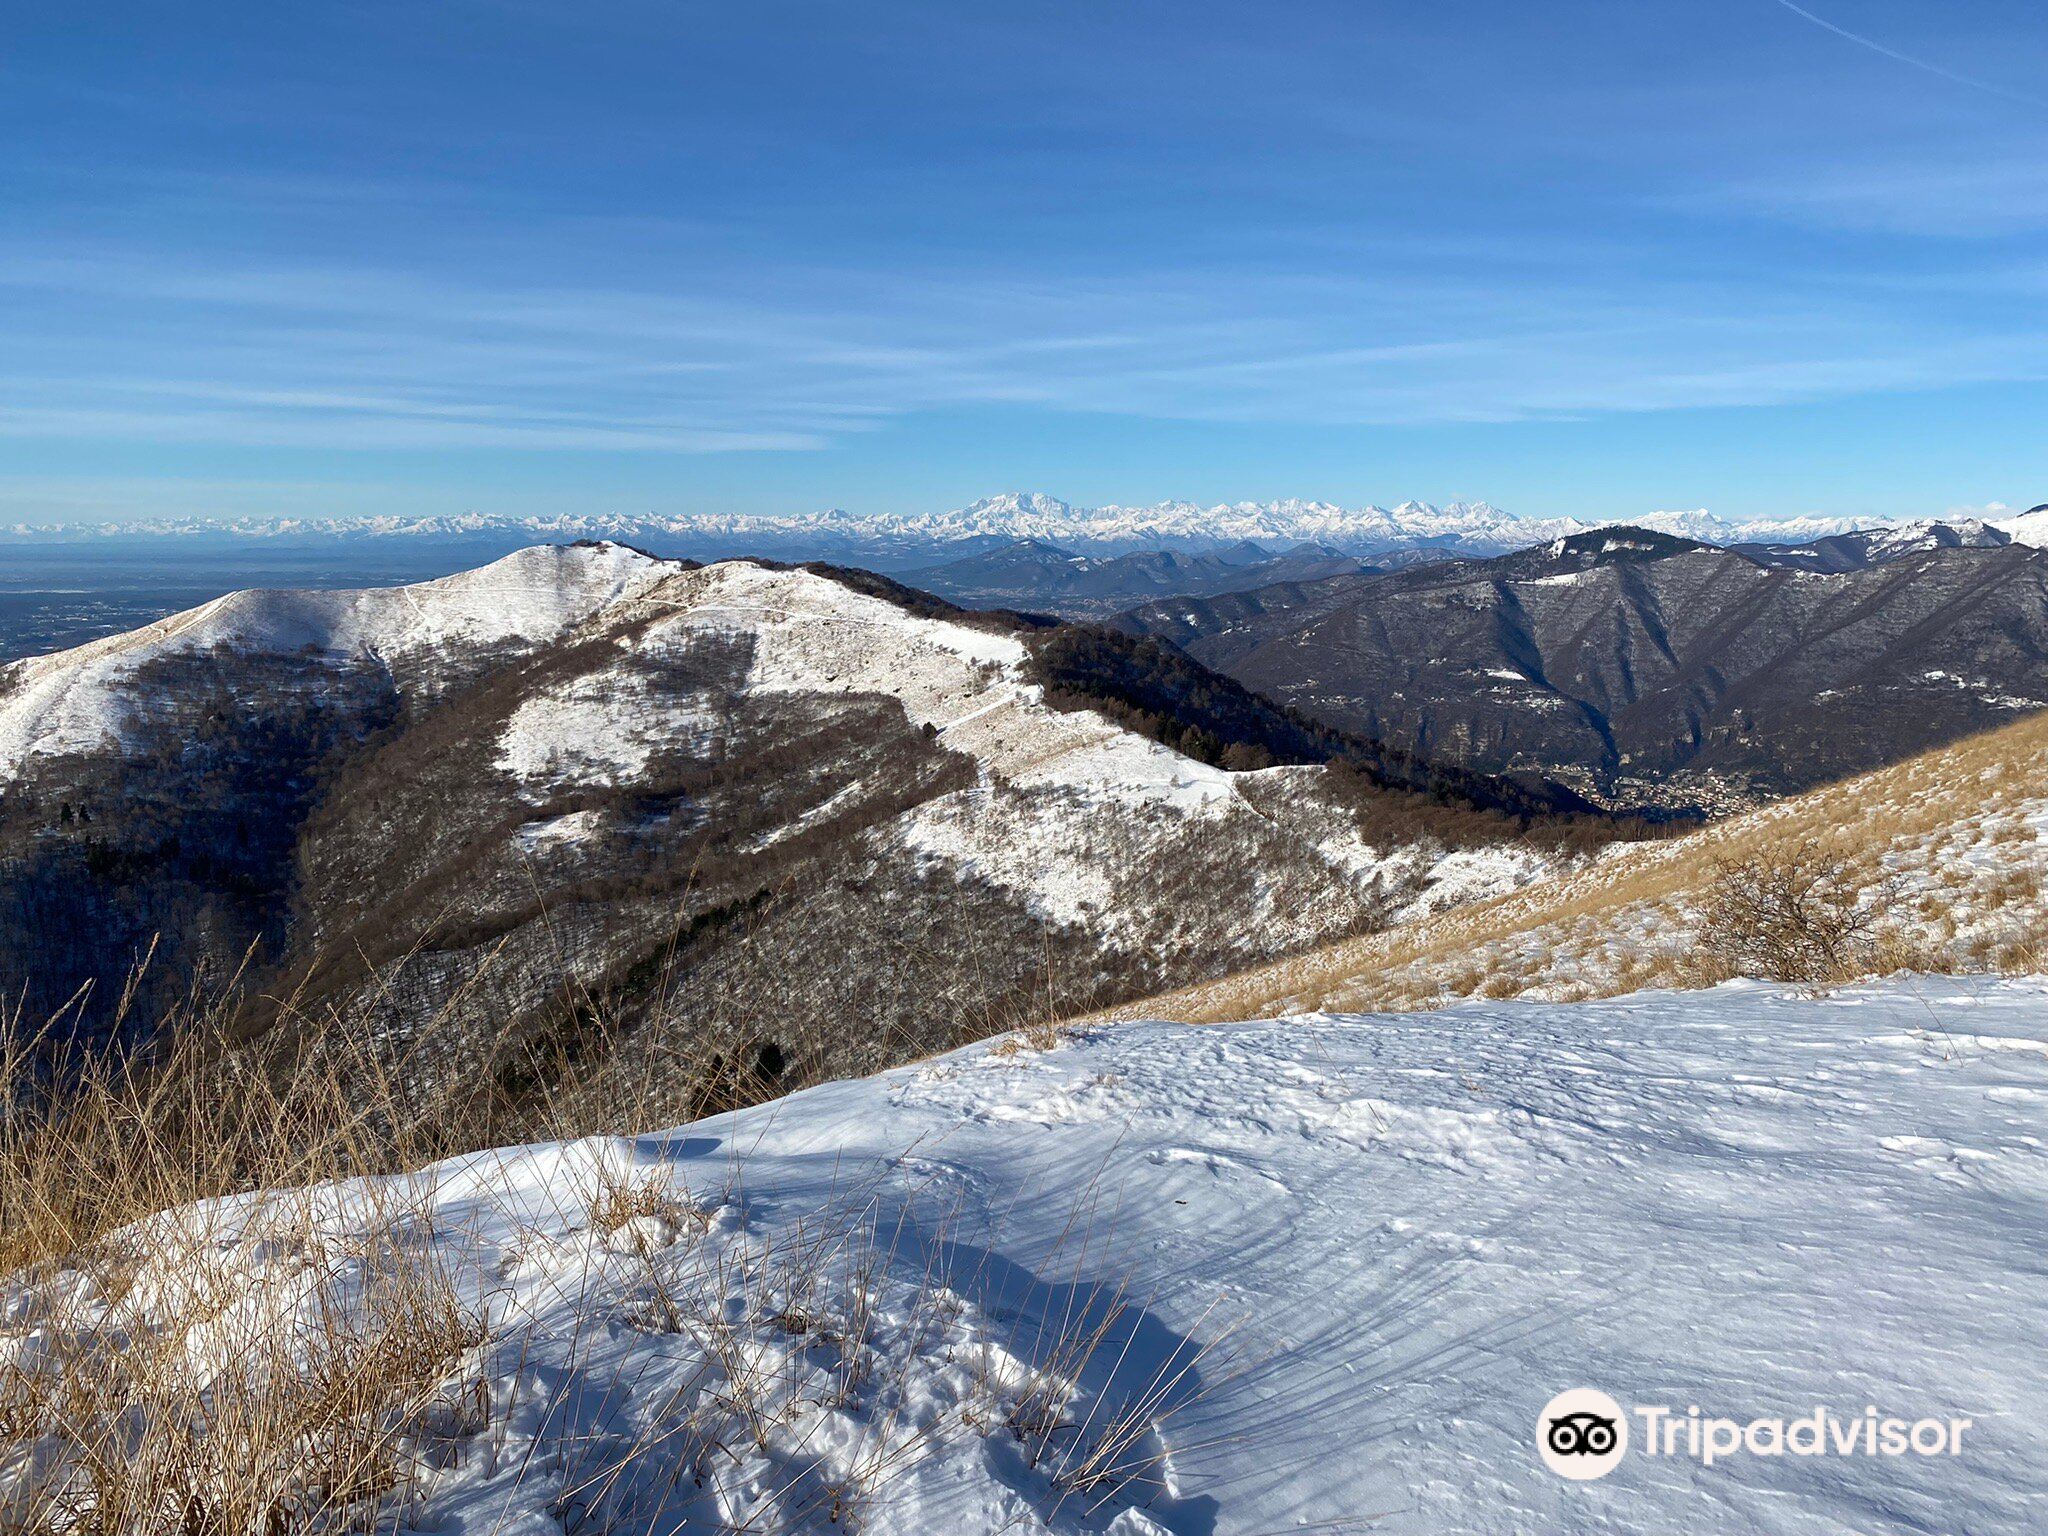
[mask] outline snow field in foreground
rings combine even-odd
[[[2048,983],[1911,978],[1815,998],[1752,983],[1577,1004],[1469,1004],[1433,1014],[1322,1016],[1211,1026],[1112,1024],[1041,1052],[987,1045],[654,1136],[479,1154],[399,1180],[225,1203],[177,1218],[184,1242],[139,1230],[139,1262],[11,1281],[3,1315],[15,1367],[174,1335],[181,1366],[204,1375],[247,1368],[251,1316],[356,1316],[410,1264],[442,1274],[458,1326],[445,1369],[399,1427],[408,1484],[399,1529],[500,1533],[731,1528],[887,1532],[1261,1533],[1342,1520],[1391,1531],[2026,1532],[2043,1502],[2048,1330]],[[1569,1483],[1544,1468],[1534,1438],[1542,1405],[1568,1387],[1740,1420],[1828,1411],[1974,1420],[1955,1457],[1626,1457],[1603,1481]],[[224,1305],[187,1331],[178,1289],[212,1273]]]

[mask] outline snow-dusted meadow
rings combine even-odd
[[[999,1042],[652,1136],[478,1154],[402,1180],[220,1205],[154,1229],[120,1285],[77,1272],[14,1279],[4,1309],[10,1365],[156,1345],[204,1275],[220,1305],[173,1342],[194,1373],[243,1371],[256,1319],[345,1315],[406,1267],[432,1266],[467,1319],[458,1362],[401,1428],[396,1529],[445,1532],[684,1531],[1258,1533],[1335,1527],[1401,1531],[2026,1532],[2048,1499],[2048,986],[2038,980],[1902,978],[1818,998],[1752,983],[1576,1004],[1470,1003],[1438,1013],[1302,1017],[1227,1025],[1103,1024],[1042,1051]],[[1544,1468],[1534,1441],[1538,1411],[1572,1386],[1707,1416],[1968,1418],[1956,1455],[1657,1457],[1637,1443],[1605,1480],[1569,1483]],[[50,1475],[65,1451],[47,1440],[8,1448],[17,1493],[32,1453]]]

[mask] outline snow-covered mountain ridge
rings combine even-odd
[[[1629,523],[1715,543],[1800,542],[1898,522],[1884,518],[1812,515],[1778,520],[1721,518],[1703,510],[1652,512],[1626,519],[1524,518],[1483,501],[1346,508],[1328,501],[1295,499],[1208,504],[1172,500],[1148,506],[1077,506],[1042,493],[1012,492],[937,513],[853,513],[838,509],[783,515],[738,513],[389,516],[335,518],[136,519],[89,525],[17,524],[0,527],[0,537],[21,540],[217,537],[286,541],[352,540],[605,539],[659,545],[713,542],[734,553],[750,540],[764,552],[797,546],[823,551],[860,547],[953,547],[976,541],[1035,539],[1097,551],[1124,551],[1148,547],[1206,549],[1249,540],[1276,550],[1308,541],[1355,554],[1430,546],[1473,555],[1501,553],[1598,527]]]
[[[1062,1009],[1135,994],[1514,887],[1577,855],[1521,842],[1529,793],[1323,739],[1186,659],[1154,658],[1126,639],[963,610],[858,571],[660,560],[613,543],[529,548],[468,574],[393,589],[239,593],[109,640],[0,668],[0,897],[29,916],[0,932],[0,980],[115,1002],[128,965],[163,934],[154,974],[171,980],[250,946],[281,990],[317,975],[321,1002],[399,1037],[440,1015],[419,998],[458,999],[460,1048],[490,1052],[560,1028],[564,968],[607,988],[641,1045],[664,1040],[733,1061],[764,1053],[775,1085],[872,1068],[953,1043],[958,1019],[1055,985]],[[1148,717],[1107,687],[1115,665],[1197,699]],[[677,922],[694,925],[686,961],[674,960]]]

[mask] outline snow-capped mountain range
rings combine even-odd
[[[1305,541],[1356,555],[1419,547],[1473,554],[1503,553],[1621,521],[1522,517],[1482,501],[1348,508],[1320,500],[1219,503],[1168,501],[1149,506],[1080,507],[1039,492],[1011,492],[945,512],[858,514],[839,509],[788,515],[726,513],[403,516],[136,520],[89,525],[15,524],[0,528],[0,537],[28,540],[214,536],[282,541],[366,540],[615,539],[682,552],[684,546],[832,552],[923,549],[1033,539],[1091,551],[1122,551],[1140,548],[1204,549],[1250,541],[1280,550]],[[1916,526],[1878,518],[1810,516],[1776,520],[1724,519],[1704,510],[1651,512],[1626,522],[1718,544],[1746,542],[1799,543],[1874,526]],[[2022,516],[1994,526],[2026,542],[2048,538],[2047,518]]]

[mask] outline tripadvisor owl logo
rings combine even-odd
[[[1628,1424],[1623,1409],[1613,1398],[1594,1388],[1575,1388],[1560,1393],[1547,1403],[1537,1419],[1537,1444],[1543,1460],[1552,1471],[1568,1479],[1587,1482],[1604,1476],[1621,1462],[1628,1445]]]
[[[1909,1419],[1883,1415],[1874,1405],[1846,1414],[1822,1405],[1794,1417],[1768,1416],[1743,1420],[1706,1414],[1695,1404],[1681,1412],[1669,1406],[1638,1404],[1628,1411],[1606,1393],[1589,1387],[1560,1392],[1545,1405],[1536,1419],[1536,1443],[1542,1459],[1554,1474],[1575,1481],[1594,1481],[1616,1468],[1630,1447],[1630,1416],[1640,1421],[1639,1455],[1655,1458],[1690,1458],[1707,1467],[1734,1456],[1782,1457],[1853,1456],[1959,1456],[1964,1435],[1977,1421],[1967,1417]]]

